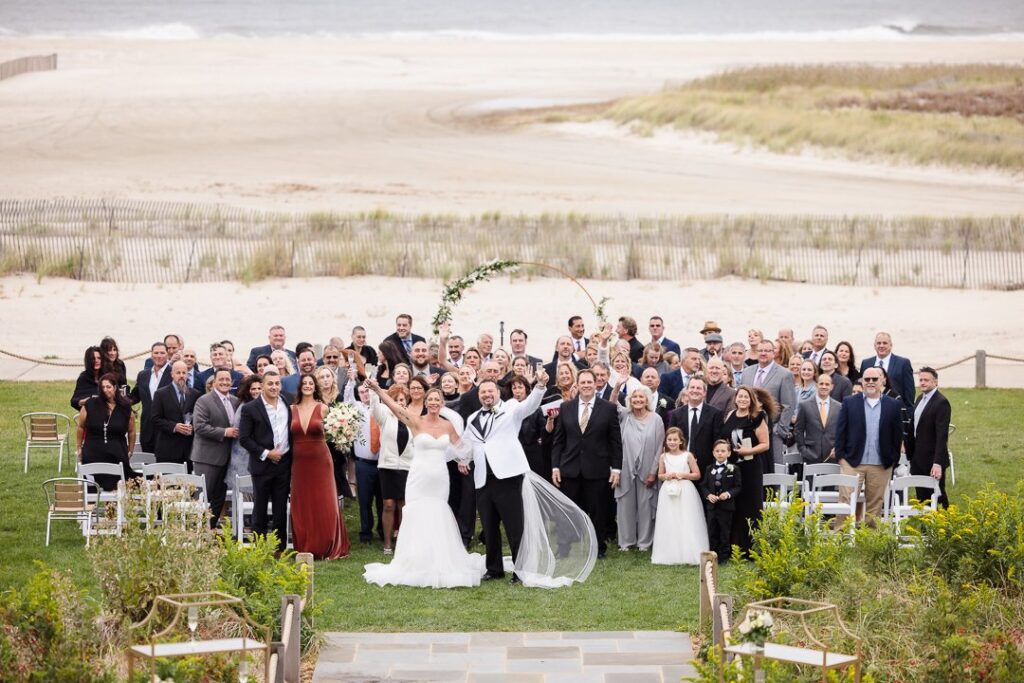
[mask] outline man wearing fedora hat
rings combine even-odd
[[[709,320],[704,322],[704,326],[700,332],[704,336],[705,348],[701,349],[700,354],[703,358],[705,362],[715,357],[722,357],[723,345],[723,338],[721,334],[721,329],[714,320]]]

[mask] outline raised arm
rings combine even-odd
[[[450,334],[450,323],[446,321],[439,326],[438,357],[438,365],[448,372],[458,373],[459,368],[450,362],[447,353],[447,346]]]
[[[374,380],[367,379],[364,384],[397,418],[407,425],[414,428],[418,428],[419,423],[418,418],[414,416],[403,407],[393,400],[390,395],[383,391],[377,382]]]

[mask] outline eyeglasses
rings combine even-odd
[[[865,382],[876,382],[881,381],[881,377],[862,377],[862,381]]]
[[[340,356],[338,355],[325,355],[324,358],[326,360],[336,360],[340,358]]]

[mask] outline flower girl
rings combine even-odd
[[[652,564],[682,564],[699,565],[701,551],[708,551],[709,544],[702,502],[694,482],[700,481],[701,475],[694,456],[684,449],[687,441],[679,428],[673,427],[666,431],[665,444],[666,451],[660,457],[658,478],[663,482],[659,493],[652,553]]]

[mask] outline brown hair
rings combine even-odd
[[[682,431],[679,427],[670,427],[665,434],[665,441],[663,445],[664,449],[667,451],[667,437],[672,434],[674,434],[678,436],[681,442],[680,450],[685,450],[688,445],[687,439]]]

